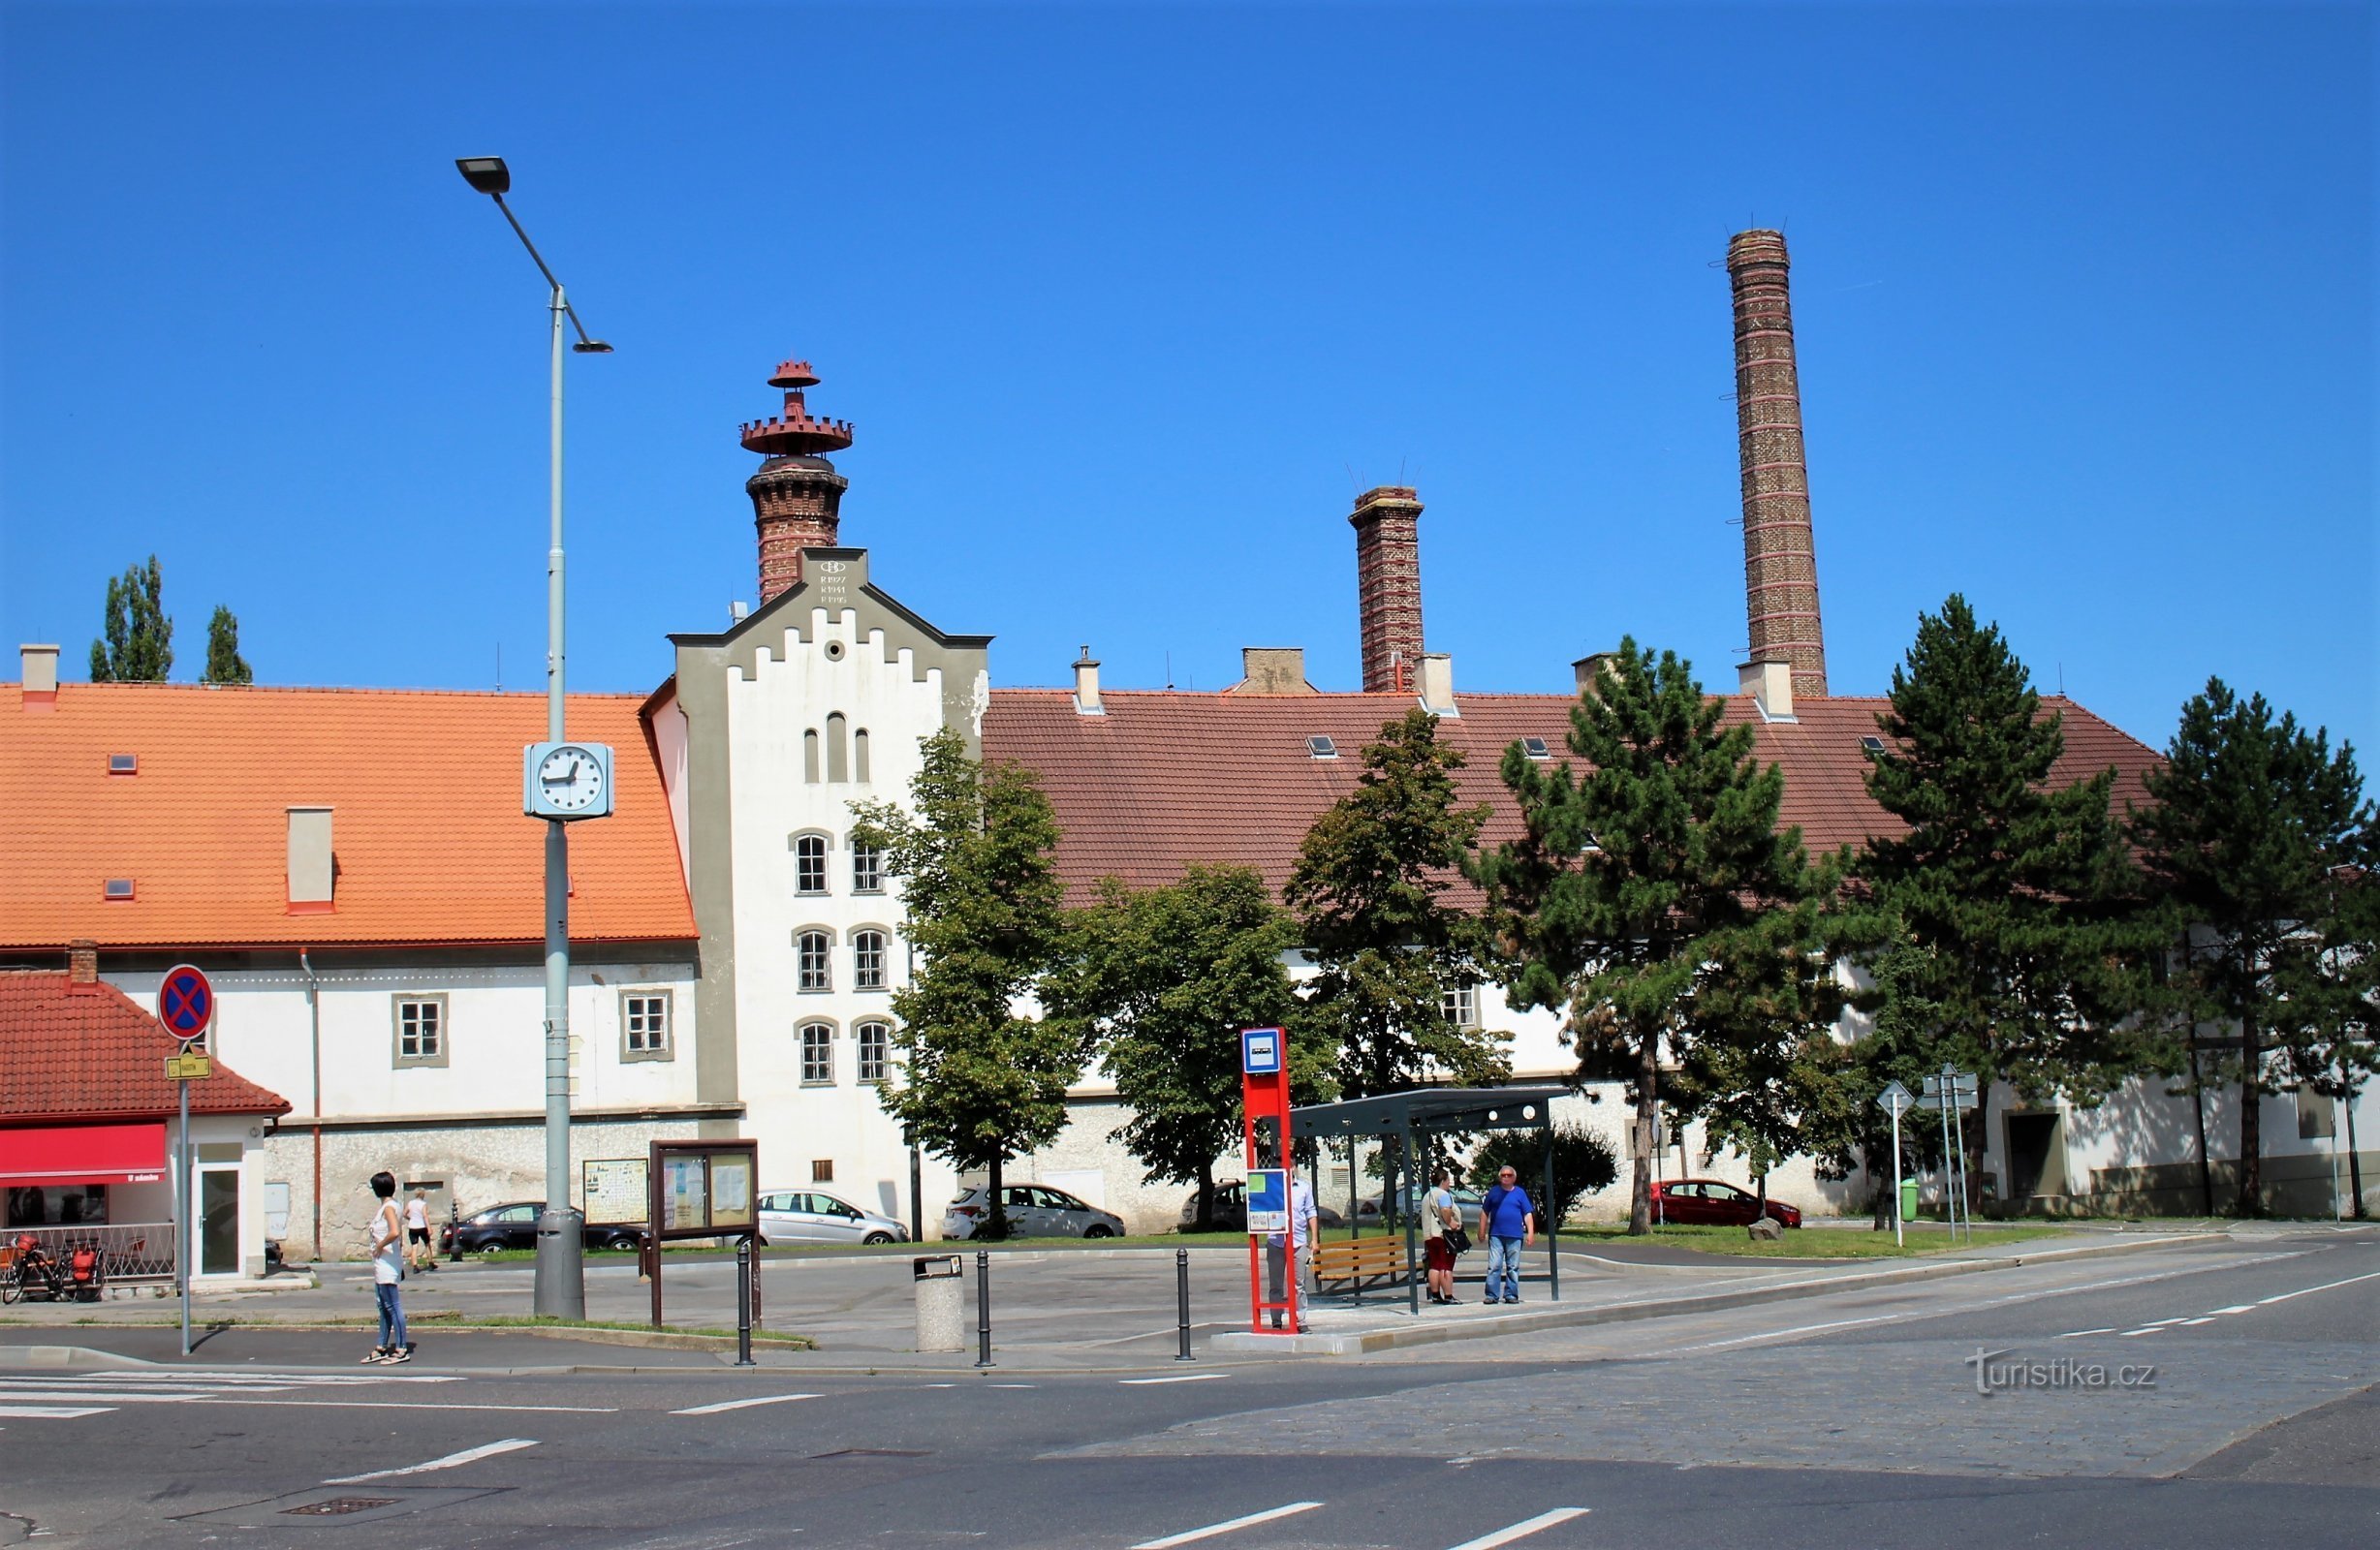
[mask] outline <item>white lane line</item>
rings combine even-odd
[[[2176,1327],[2184,1327],[2207,1324],[2215,1321],[2211,1316],[2187,1318],[2177,1321]]]
[[[749,1408],[814,1399],[822,1396],[815,1393],[794,1393],[727,1401],[673,1410],[669,1413],[686,1416],[710,1414]]]
[[[1230,1375],[1217,1372],[1174,1375],[1118,1380],[1120,1384],[1126,1386],[1163,1384],[1224,1379]]]
[[[1030,1389],[1039,1386],[1033,1383],[1006,1382],[994,1382],[984,1386],[1002,1389]]]
[[[2259,1307],[2268,1306],[2328,1289],[2380,1278],[2380,1271],[2304,1288],[2299,1290],[2261,1299],[2255,1306]]]
[[[1664,1356],[1718,1348],[1760,1341],[1788,1338],[1808,1333],[1895,1320],[1909,1317],[1905,1313],[1826,1322],[1688,1346],[1669,1348],[1652,1354]]]
[[[2101,1326],[2097,1327],[2062,1333],[2052,1338],[2059,1339],[2077,1338],[2115,1332],[2115,1326]]]
[[[2240,1314],[2252,1311],[2254,1305],[2233,1305],[2210,1311],[2210,1316],[2224,1316]]]
[[[1494,1550],[1585,1514],[1590,1510],[1582,1507],[1560,1507],[1539,1514],[1533,1517],[1454,1546],[1451,1550]]]
[[[1165,1550],[1318,1508],[1324,1504],[1310,1501],[1296,1503],[1174,1534],[1138,1543],[1130,1550]]]
[[[326,1479],[326,1485],[345,1484],[449,1469],[497,1455],[538,1445],[537,1440],[508,1439],[416,1465]]]
[[[475,1404],[459,1402],[399,1402],[281,1399],[251,1399],[232,1397],[211,1397],[188,1402],[195,1405],[266,1407],[360,1409],[373,1410],[384,1409],[501,1412],[564,1413],[617,1413],[619,1407],[602,1406]]]
[[[54,1407],[24,1405],[0,1405],[0,1417],[56,1419],[74,1418],[109,1412],[114,1408],[110,1406],[86,1407]]]

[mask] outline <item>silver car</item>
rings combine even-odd
[[[899,1221],[856,1207],[832,1194],[814,1190],[763,1192],[759,1201],[759,1228],[764,1243],[845,1243],[876,1245],[907,1241],[910,1234]]]
[[[1060,1191],[1038,1185],[1007,1185],[1003,1186],[1004,1209],[1012,1238],[1064,1236],[1093,1239],[1120,1236],[1126,1230],[1122,1219]],[[945,1239],[970,1239],[989,1217],[988,1190],[979,1186],[962,1194],[948,1206],[941,1232]]]

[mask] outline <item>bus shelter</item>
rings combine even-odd
[[[1559,1266],[1555,1228],[1547,1208],[1552,1194],[1552,1101],[1571,1090],[1558,1086],[1515,1086],[1498,1088],[1420,1089],[1293,1109],[1292,1133],[1300,1140],[1341,1139],[1349,1145],[1350,1224],[1359,1222],[1354,1142],[1397,1140],[1383,1180],[1384,1219],[1388,1202],[1417,1201],[1426,1179],[1404,1179],[1418,1156],[1416,1141],[1439,1135],[1499,1130],[1536,1130],[1542,1138],[1539,1191],[1531,1192],[1548,1246],[1550,1296],[1559,1299]],[[1408,1267],[1420,1263],[1416,1211],[1400,1207]],[[1419,1316],[1421,1277],[1417,1269],[1407,1269],[1408,1310]]]

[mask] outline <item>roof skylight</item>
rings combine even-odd
[[[131,775],[138,773],[139,760],[137,754],[110,754],[108,758],[108,772],[111,775]]]
[[[1871,754],[1883,754],[1886,750],[1886,745],[1881,737],[1873,735],[1864,735],[1860,740],[1862,748]]]
[[[1317,760],[1333,759],[1338,757],[1334,741],[1331,736],[1318,734],[1309,736],[1306,743],[1310,756]]]
[[[1549,744],[1544,737],[1529,736],[1521,739],[1524,753],[1527,758],[1536,760],[1544,760],[1550,758]]]

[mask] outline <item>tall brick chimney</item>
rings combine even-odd
[[[1786,662],[1796,696],[1825,697],[1827,681],[1788,285],[1789,261],[1782,232],[1758,230],[1739,232],[1730,241],[1727,262],[1733,292],[1750,662]]]
[[[1414,692],[1419,680],[1424,643],[1417,519],[1424,508],[1412,487],[1383,486],[1360,495],[1349,520],[1356,530],[1363,692],[1369,693]]]
[[[745,486],[754,506],[758,532],[760,603],[765,604],[800,579],[803,548],[837,546],[839,502],[848,482],[821,453],[849,448],[854,438],[851,423],[809,416],[803,390],[820,383],[807,361],[783,361],[767,383],[785,390],[782,416],[739,426],[742,447],[767,457]]]

